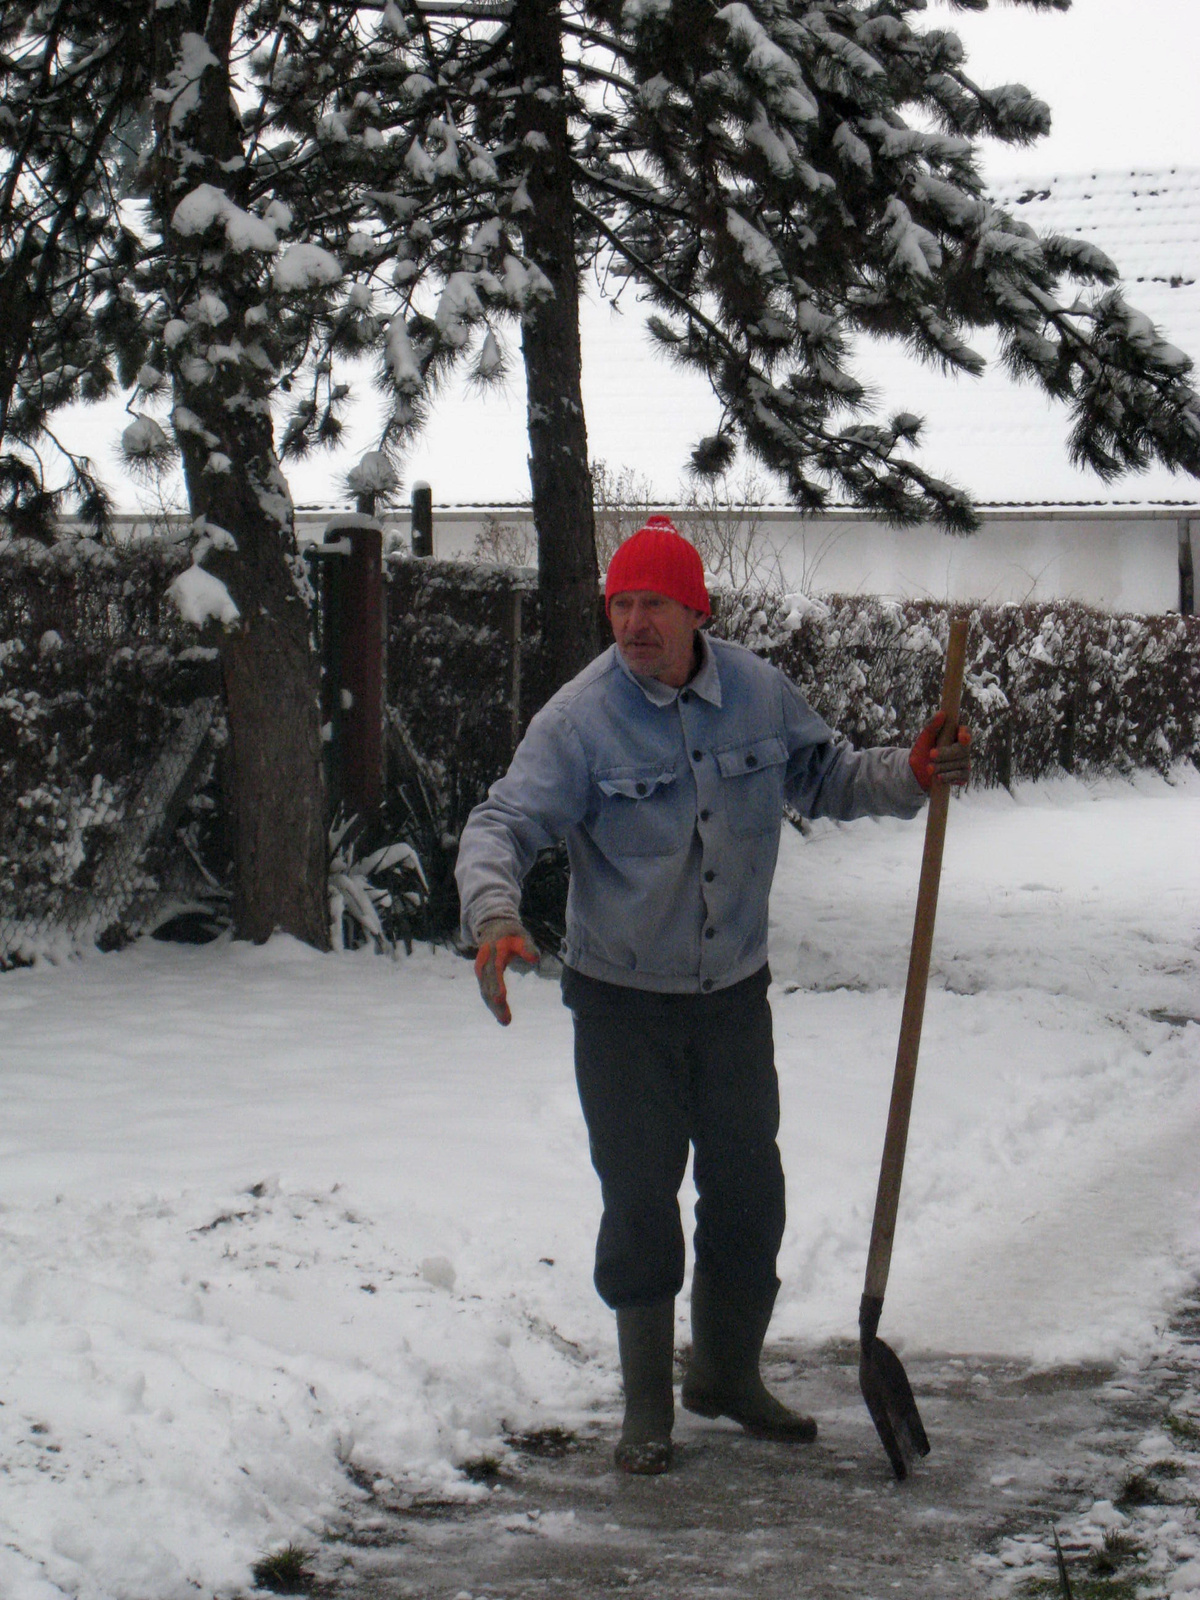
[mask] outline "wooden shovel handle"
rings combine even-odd
[[[882,1301],[886,1289],[895,1230],[925,1004],[949,802],[949,784],[935,779],[931,790],[913,934],[894,1078],[869,1250],[864,1294]],[[941,747],[957,738],[969,621],[965,617],[951,620],[941,703],[946,719],[937,741]]]

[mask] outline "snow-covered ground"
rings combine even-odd
[[[480,1494],[456,1466],[497,1448],[503,1431],[578,1423],[617,1404],[613,1323],[589,1284],[598,1198],[572,1082],[569,1021],[553,983],[531,975],[513,982],[515,1025],[500,1031],[478,1002],[470,965],[441,950],[399,959],[318,955],[280,937],[261,949],[227,942],[199,949],[158,945],[0,976],[0,1585],[5,1600],[163,1600],[248,1587],[250,1563],[274,1542],[314,1536],[356,1493],[351,1476],[390,1479],[396,1493]],[[1150,1345],[1173,1298],[1200,1266],[1200,1027],[1181,1020],[1200,1011],[1200,775],[1188,768],[1175,781],[1058,782],[966,798],[952,808],[932,983],[884,1333],[901,1348],[1001,1354],[1040,1363],[1136,1354]],[[890,1082],[922,826],[869,822],[785,835],[773,906],[773,989],[790,1212],[773,1337],[853,1337]]]

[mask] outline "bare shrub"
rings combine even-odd
[[[613,468],[598,458],[591,463],[597,556],[601,574],[605,571],[618,546],[644,523],[655,508],[651,481],[630,467]]]
[[[718,585],[739,596],[762,595],[785,587],[779,547],[772,539],[762,514],[770,499],[767,479],[748,471],[736,481],[724,476],[691,483],[677,517],[678,528],[698,548],[706,569]]]
[[[537,546],[536,535],[532,527],[525,523],[503,520],[493,515],[487,515],[475,535],[470,559],[478,563],[520,567],[534,565],[537,559]]]

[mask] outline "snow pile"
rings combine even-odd
[[[239,621],[240,612],[224,583],[198,565],[194,564],[178,575],[168,587],[167,594],[185,621],[200,628],[212,620],[228,627]]]
[[[353,494],[372,493],[390,494],[399,487],[399,476],[392,462],[385,453],[378,451],[367,451],[347,475],[347,486]]]
[[[298,243],[288,247],[278,259],[273,268],[273,278],[276,288],[285,293],[305,291],[338,283],[343,275],[341,265],[331,253],[314,244]]]
[[[123,431],[121,437],[121,449],[129,461],[152,460],[170,451],[172,443],[159,423],[149,416],[139,415]]]
[[[223,224],[229,246],[236,251],[257,251],[263,253],[274,253],[278,248],[275,225],[236,205],[225,192],[209,184],[201,184],[179,202],[172,216],[172,229],[184,237],[202,235],[219,222]]]
[[[8,1466],[0,1509],[0,1591],[16,1600],[136,1600],[244,1590],[250,1562],[274,1541],[313,1538],[351,1513],[368,1482],[390,1497],[479,1494],[455,1469],[501,1449],[504,1431],[580,1423],[616,1409],[613,1320],[590,1286],[598,1200],[571,1074],[570,1025],[554,984],[530,975],[513,981],[514,1026],[500,1031],[480,1005],[469,963],[422,948],[399,964],[371,956],[322,957],[282,937],[265,945],[156,946],[0,976],[0,1092],[7,1192],[0,1224],[0,1456]],[[969,797],[952,808],[932,980],[884,1332],[900,1346],[1048,1361],[1137,1355],[1200,1257],[1194,1150],[1200,1129],[1196,1002],[1200,776],[1186,768],[1174,782],[1055,783]],[[921,827],[888,821],[785,832],[772,910],[773,997],[790,1205],[773,1338],[853,1338],[881,1146],[922,838]]]

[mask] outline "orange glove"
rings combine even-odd
[[[538,964],[539,952],[524,928],[514,919],[496,918],[484,923],[479,930],[479,942],[474,968],[484,1002],[502,1025],[508,1026],[512,1020],[503,973],[511,963],[517,971],[527,970]]]
[[[946,721],[945,712],[939,711],[918,736],[909,754],[909,763],[918,783],[928,793],[935,778],[956,786],[965,785],[969,779],[971,735],[965,726],[959,725],[957,732],[957,738],[939,747],[936,741]]]

